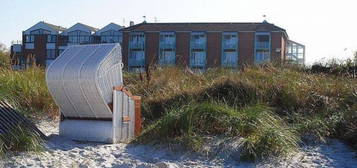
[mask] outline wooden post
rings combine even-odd
[[[135,136],[139,136],[141,132],[142,128],[141,113],[141,97],[137,96],[133,96],[133,98],[135,102],[135,126],[134,133],[135,131]]]

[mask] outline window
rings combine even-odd
[[[88,32],[77,30],[76,31],[68,32],[68,43],[77,44],[88,44],[90,41],[90,33]]]
[[[36,29],[38,30],[31,31],[30,34],[35,35],[52,34],[51,33],[51,32],[47,30],[43,29]]]
[[[33,43],[34,41],[34,35],[25,35],[25,42],[28,43]]]
[[[261,33],[256,33],[255,38],[255,63],[262,63],[270,61],[270,33],[269,33],[259,32]]]
[[[55,59],[56,57],[56,50],[54,49],[47,49],[47,57],[45,58],[50,59]]]
[[[56,43],[57,39],[57,36],[55,35],[48,35],[47,38],[47,43]]]
[[[203,32],[193,32],[191,33],[190,50],[190,67],[196,69],[204,69],[206,65],[206,34]]]
[[[108,30],[110,31],[103,32],[100,34],[101,38],[101,43],[122,43],[122,32],[113,30]]]
[[[131,34],[130,32],[129,47],[129,52],[128,65],[130,69],[135,68],[145,67],[145,36],[143,32],[132,32]]]
[[[223,67],[237,67],[238,63],[238,33],[236,32],[223,32],[222,39],[222,52],[221,63]]]
[[[159,44],[160,48],[159,55],[159,64],[164,66],[167,65],[175,65],[176,59],[175,49],[176,47],[176,40],[175,33],[173,32],[161,32],[160,35],[160,40]]]

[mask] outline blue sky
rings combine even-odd
[[[357,2],[350,0],[271,0],[267,1],[259,0],[130,0],[126,1],[122,0],[2,0],[0,7],[1,14],[0,21],[0,42],[9,46],[12,40],[21,40],[21,32],[40,21],[45,21],[53,24],[60,25],[67,28],[79,22],[99,28],[103,27],[111,22],[127,26],[131,20],[137,23],[144,21],[142,16],[146,16],[148,22],[155,22],[155,17],[158,22],[258,22],[263,20],[262,15],[267,15],[268,21],[286,29],[291,39],[306,45],[307,62],[312,63],[319,60],[335,58],[340,59],[345,59],[352,56],[352,52],[357,50],[357,15],[356,10]]]

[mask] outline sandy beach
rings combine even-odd
[[[32,153],[34,152],[24,153],[10,154],[6,159],[1,161],[0,166],[7,167],[129,167],[139,167],[148,168],[156,167],[163,168],[186,167],[339,167],[352,168],[357,167],[357,157],[356,153],[343,143],[337,140],[329,140],[328,144],[318,145],[313,145],[303,146],[299,151],[288,158],[275,160],[266,161],[262,163],[242,163],[236,160],[234,156],[226,156],[208,157],[182,150],[173,149],[167,146],[138,145],[116,144],[109,144],[89,143],[77,142],[58,136],[58,122],[49,121],[43,121],[37,124],[44,133],[49,136],[49,140],[45,145],[45,151],[40,153]],[[233,154],[228,152],[231,155]]]

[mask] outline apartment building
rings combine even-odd
[[[304,46],[295,42],[290,41],[287,33],[284,29],[264,21],[260,23],[143,23],[128,27],[123,29],[123,61],[129,70],[138,71],[149,65],[157,64],[163,66],[169,66],[176,65],[187,66],[193,69],[198,69],[203,70],[210,67],[224,67],[235,68],[247,64],[257,64],[269,62],[284,62],[299,56],[300,63],[303,63],[304,53],[299,52],[297,56],[296,47],[304,48]]]
[[[20,69],[29,66],[34,63],[41,66],[47,66],[65,50],[67,46],[74,45],[85,44],[108,43],[121,43],[122,38],[122,34],[120,30],[124,27],[113,23],[111,23],[101,29],[99,29],[80,23],[74,25],[67,29],[63,27],[51,24],[42,21],[22,32],[22,44],[16,44],[11,47],[17,50],[11,50],[14,56],[16,52],[16,57],[12,57],[13,59],[13,64],[16,69]],[[19,52],[19,48],[22,50]]]
[[[243,65],[250,64],[259,64],[269,62],[292,62],[304,64],[305,54],[305,46],[299,43],[290,40],[286,30],[268,22],[267,21],[254,23],[231,23],[227,22],[223,23],[147,23],[145,22],[134,25],[132,22],[130,27],[125,28],[117,24],[111,23],[101,29],[97,29],[90,26],[78,23],[67,29],[62,27],[43,22],[40,22],[23,32],[22,61],[17,61],[21,65],[25,65],[29,58],[35,58],[36,64],[43,66],[49,65],[69,45],[87,44],[110,43],[120,43],[122,46],[123,62],[126,70],[135,71],[142,71],[146,67],[151,65],[170,66],[186,66],[192,69],[204,70],[211,67],[219,67],[236,68]]]

